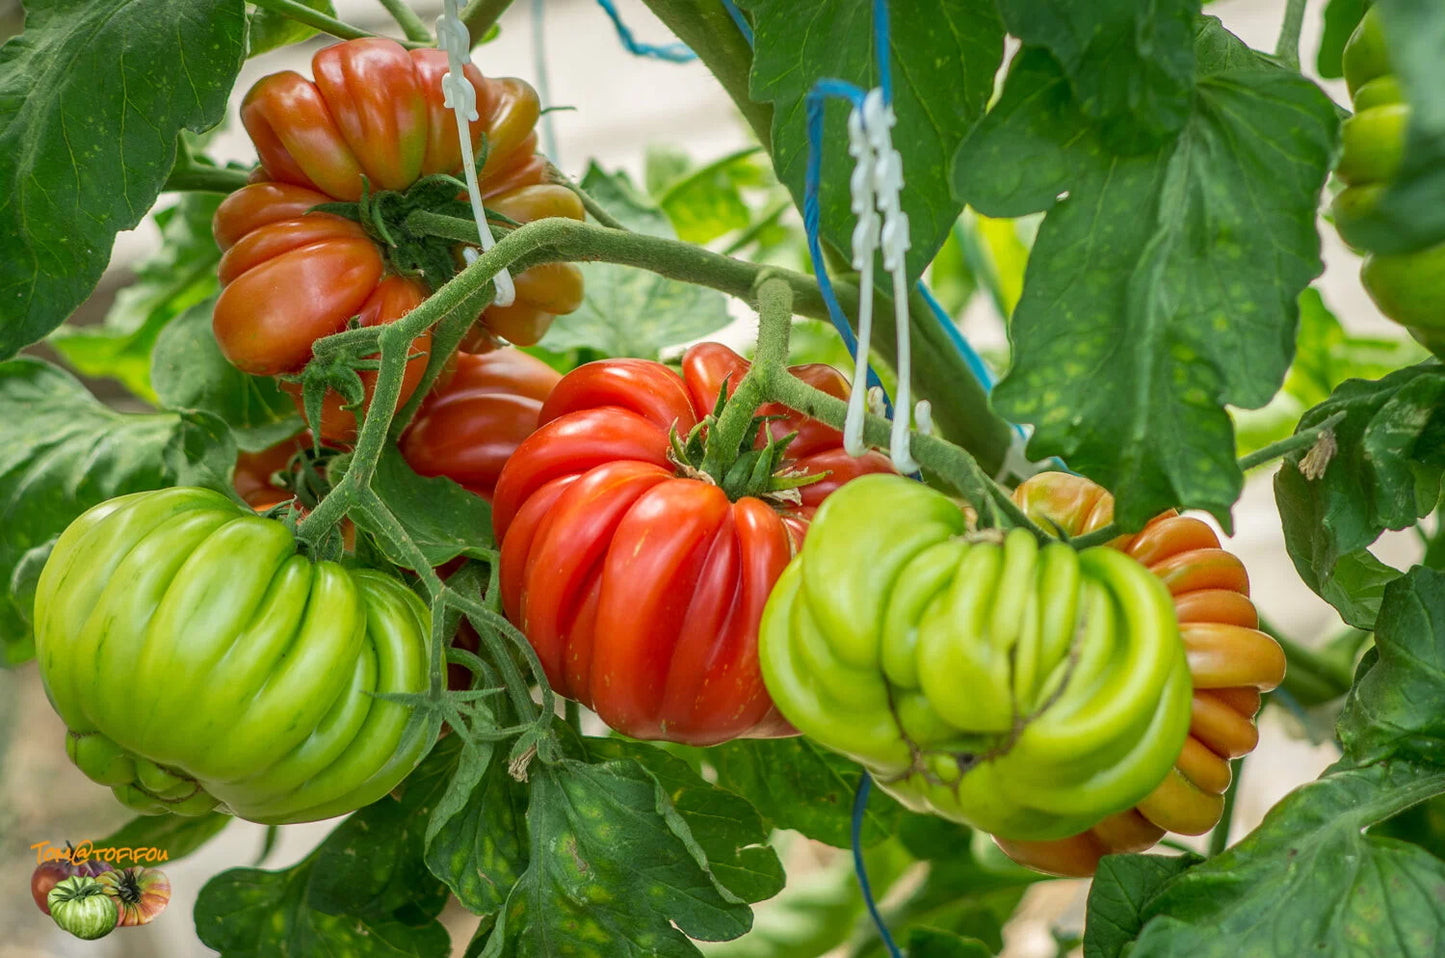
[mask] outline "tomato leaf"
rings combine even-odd
[[[907,953],[910,958],[992,958],[996,954],[995,950],[976,938],[966,938],[952,932],[933,928],[924,927],[914,929],[909,933]]]
[[[582,263],[585,282],[584,303],[576,312],[558,319],[539,345],[555,354],[588,347],[606,356],[631,356],[656,360],[662,349],[699,339],[729,323],[725,296],[717,291],[667,279],[642,270],[613,265]],[[664,213],[639,193],[625,173],[609,174],[593,163],[581,184],[605,209],[632,230],[658,236],[676,237]]]
[[[1445,699],[1445,574],[1419,566],[1387,587],[1376,636],[1377,648],[1362,664],[1362,675],[1347,699],[1339,727],[1345,757],[1316,781],[1294,791],[1271,810],[1259,827],[1234,847],[1168,881],[1142,908],[1143,927],[1127,954],[1132,958],[1154,958],[1184,954],[1209,958],[1272,954],[1343,956],[1356,954],[1422,956],[1437,954],[1439,929],[1445,926],[1445,862],[1420,847],[1372,833],[1369,828],[1436,795],[1445,794],[1445,724],[1433,704]]]
[[[1088,914],[1083,943],[1085,958],[1121,958],[1125,948],[1138,934],[1144,923],[1144,913],[1148,905],[1168,881],[1205,859],[1192,853],[1179,856],[1139,855],[1107,855],[1100,862],[1089,891]]]
[[[508,775],[504,753],[500,762],[493,743],[463,744],[457,751],[457,763],[445,792],[438,802],[426,827],[426,861],[433,874],[442,879],[465,908],[484,917],[488,930],[527,864],[526,831],[527,788]]]
[[[924,0],[894,0],[890,2],[893,106],[898,119],[891,138],[902,156],[905,181],[901,203],[910,220],[911,246],[906,258],[910,277],[919,276],[947,235],[962,208],[949,191],[950,160],[959,143],[981,115],[993,89],[994,75],[1002,59],[1004,32],[992,0],[964,0],[942,5]],[[739,5],[751,14],[755,38],[750,97],[773,103],[772,154],[776,173],[801,209],[808,149],[805,99],[816,78],[839,78],[869,89],[878,83],[871,5],[844,0],[818,0],[802,8],[793,0],[744,0]],[[819,197],[823,235],[837,250],[850,251],[854,221],[848,180],[854,164],[847,151],[846,106],[836,104],[827,108],[822,162],[823,180]]]
[[[1445,80],[1445,65],[1441,39],[1445,34],[1445,5],[1404,0],[1379,0],[1381,26],[1387,42],[1391,67],[1398,76],[1411,110],[1402,161],[1375,208],[1353,227],[1352,237],[1360,246],[1381,253],[1398,253],[1421,249],[1445,240],[1445,101],[1437,94]]]
[[[132,393],[154,403],[157,394],[152,384],[152,351],[159,336],[169,323],[191,308],[212,299],[220,289],[216,268],[221,254],[211,234],[211,219],[222,197],[209,194],[188,194],[178,203],[154,215],[162,237],[161,249],[138,266],[136,281],[119,292],[103,323],[97,326],[62,326],[52,333],[48,340],[75,370],[86,377],[117,379]]]
[[[226,490],[237,451],[224,424],[204,412],[124,414],[103,406],[74,377],[40,360],[21,358],[0,365],[0,471],[0,525],[6,532],[0,539],[0,581],[21,586],[21,592],[0,597],[0,657],[12,665],[32,655],[30,625],[34,581],[52,542],[76,516],[101,501],[124,493],[192,483]]]
[[[304,41],[316,35],[318,31],[283,14],[272,10],[258,7],[249,12],[247,57],[254,57],[277,48]],[[331,0],[298,0],[306,7],[334,17],[337,13]]]
[[[228,958],[268,958],[279,955],[345,954],[366,958],[442,958],[450,953],[450,938],[436,917],[446,902],[445,887],[428,873],[422,859],[424,826],[444,788],[457,743],[443,740],[405,782],[399,800],[389,796],[356,812],[335,829],[311,856],[291,868],[275,871],[247,868],[229,869],[203,886],[195,906],[196,930],[202,942]]]
[[[26,31],[0,48],[0,303],[6,303],[0,331],[0,358],[7,358],[57,327],[91,292],[107,264],[115,234],[138,224],[152,205],[175,160],[177,135],[183,128],[199,132],[219,122],[242,61],[245,19],[241,0],[35,0],[27,5]]]
[[[745,183],[756,179],[753,169],[753,157],[758,151],[756,147],[748,147],[696,168],[685,155],[648,150],[646,180],[648,190],[675,229],[679,239],[692,243],[707,243],[729,232],[749,227],[752,216],[739,188]]]
[[[1335,607],[1347,622],[1361,629],[1372,630],[1384,585],[1400,574],[1366,551],[1385,529],[1404,529],[1432,510],[1439,498],[1445,458],[1445,366],[1432,360],[1393,373],[1377,381],[1349,380],[1339,386],[1327,401],[1305,413],[1298,428],[1309,428],[1342,411],[1346,417],[1333,428],[1337,449],[1320,479],[1308,481],[1298,469],[1299,453],[1291,457],[1275,475],[1275,495],[1283,525],[1286,547],[1302,580]]]
[[[685,822],[706,857],[709,869],[724,888],[748,903],[770,899],[782,889],[785,881],[782,866],[775,851],[767,844],[768,832],[759,813],[745,799],[728,789],[707,784],[686,761],[653,746],[616,738],[587,740],[587,750],[594,759],[633,759],[651,774]]]
[[[1339,722],[1339,733],[1349,759],[1360,764],[1401,756],[1445,766],[1445,710],[1421,707],[1422,702],[1437,702],[1445,691],[1445,573],[1418,566],[1386,587],[1384,600],[1376,626],[1376,643],[1361,663],[1359,677],[1348,697]]]
[[[233,367],[221,353],[210,327],[214,298],[210,298],[186,310],[161,330],[154,346],[150,376],[162,407],[175,410],[198,410],[211,413],[231,427],[238,448],[255,453],[298,433],[305,426],[292,401],[272,378],[251,376]]]
[[[1035,244],[1021,300],[1013,317],[1014,366],[993,394],[993,405],[1002,415],[1037,427],[1028,452],[1037,461],[1053,455],[1116,492],[1120,520],[1134,529],[1165,508],[1178,505],[1208,509],[1227,527],[1242,484],[1225,403],[1253,408],[1270,400],[1292,356],[1298,294],[1322,268],[1314,214],[1338,136],[1335,106],[1314,84],[1251,51],[1208,17],[1196,37],[1198,74],[1192,112],[1180,133],[1155,151],[1125,158],[1111,154],[1073,96],[1067,78],[1050,55],[1028,47],[1015,59],[1001,99],[959,150],[953,171],[958,195],[988,216],[1016,216],[1048,208]]]
[[[567,758],[553,765],[532,764],[528,815],[529,865],[511,892],[504,910],[479,953],[490,958],[533,958],[564,953],[584,958],[694,958],[700,953],[689,939],[724,940],[740,937],[751,926],[751,910],[710,872],[705,854],[685,820],[649,772],[630,760],[590,764]]]
[[[148,815],[138,816],[107,837],[92,844],[95,849],[157,849],[166,854],[165,862],[174,862],[196,851],[216,836],[236,819],[216,811],[197,817],[188,817],[173,815]],[[159,862],[132,856],[106,860],[118,868],[131,866],[160,867]]]
[[[855,762],[800,737],[768,740],[737,740],[708,749],[703,756],[717,771],[719,784],[744,796],[761,814],[771,828],[796,830],[812,839],[840,848],[851,848],[851,811],[862,769]],[[871,847],[894,833],[900,820],[901,806],[875,788],[864,817],[861,838],[864,847]]]
[[[388,446],[381,455],[372,483],[373,488],[388,506],[433,566],[440,565],[460,555],[486,560],[495,556],[490,504],[447,477],[419,477],[410,467],[394,446]],[[408,566],[408,559],[385,539],[365,515],[358,513],[351,516],[357,525],[371,535],[382,552],[395,564]]]
[[[1367,0],[1329,0],[1323,15],[1323,29],[1316,59],[1316,69],[1320,76],[1326,79],[1339,79],[1343,77],[1342,57],[1344,46],[1360,21],[1368,5]]]
[[[1193,26],[1200,7],[1198,0],[1168,0],[1143,6],[1132,0],[1113,0],[1105,3],[1060,5],[1047,0],[1000,0],[999,10],[1010,32],[1026,45],[1046,48],[1061,65],[1083,113],[1098,123],[1104,141],[1119,153],[1142,151],[1180,130],[1188,119],[1194,82]]]

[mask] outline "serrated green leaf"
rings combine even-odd
[[[282,13],[259,7],[250,12],[248,20],[248,36],[247,57],[254,57],[277,48],[304,41],[316,35],[318,31]],[[332,0],[298,0],[302,5],[330,16],[337,16]]]
[[[729,323],[725,297],[717,291],[660,277],[647,271],[604,264],[581,264],[585,281],[584,303],[577,311],[556,321],[539,345],[553,353],[565,353],[574,349],[592,349],[606,356],[632,356],[656,360],[662,349],[703,337]],[[624,173],[607,174],[593,163],[581,185],[614,216],[635,231],[672,238],[674,234],[664,213],[639,194]]]
[[[528,814],[529,866],[510,894],[507,905],[480,953],[488,958],[541,958],[562,953],[582,958],[694,958],[700,953],[688,939],[723,940],[741,936],[751,925],[751,909],[733,894],[723,892],[707,868],[705,855],[655,779],[634,761],[617,761],[590,765],[569,758],[554,765],[532,765]]]
[[[942,5],[921,0],[893,0],[889,3],[894,108],[898,121],[892,132],[893,145],[902,153],[905,181],[901,204],[909,217],[911,244],[907,259],[909,277],[919,276],[945,238],[961,209],[949,190],[950,163],[955,149],[981,114],[992,92],[994,75],[1002,59],[1004,33],[992,0],[964,0]],[[744,0],[739,5],[750,13],[756,40],[749,96],[773,103],[772,152],[776,173],[801,209],[807,158],[806,96],[816,79],[830,77],[851,81],[868,90],[879,82],[873,47],[872,5],[843,0],[823,0],[801,5],[792,0]],[[847,151],[846,105],[835,104],[827,109],[823,147],[820,205],[823,236],[838,250],[849,251],[854,224],[848,183],[854,164]]]
[[[388,506],[434,567],[462,555],[486,560],[494,556],[495,542],[493,537],[490,504],[447,477],[420,477],[410,467],[394,446],[388,446],[381,454],[371,486]],[[352,516],[358,527],[372,535],[381,551],[395,564],[409,566],[407,557],[385,540],[365,515],[358,513]]]
[[[1141,152],[1180,130],[1188,119],[1194,82],[1193,27],[1200,8],[1199,0],[1164,0],[1143,5],[1131,0],[1058,5],[1050,0],[1001,0],[998,6],[1009,31],[1026,45],[1046,48],[1061,65],[1084,115],[1098,123],[1103,141],[1117,153]]]
[[[1198,75],[1192,113],[1182,131],[1154,152],[1126,158],[1111,155],[1073,98],[1067,79],[1051,56],[1028,48],[1014,61],[1000,101],[959,150],[954,169],[957,193],[985,215],[1009,217],[1047,208],[1012,325],[1013,366],[991,397],[999,414],[1037,427],[1028,451],[1035,461],[1055,455],[1116,493],[1119,520],[1132,529],[1174,504],[1206,509],[1230,529],[1230,509],[1243,486],[1225,403],[1252,408],[1266,403],[1276,390],[1292,356],[1299,293],[1322,268],[1314,214],[1338,137],[1335,106],[1314,84],[1247,48],[1209,17],[1196,35]]]
[[[1378,0],[1381,24],[1387,43],[1391,68],[1399,79],[1411,112],[1400,166],[1373,210],[1352,227],[1352,242],[1378,253],[1400,253],[1425,248],[1445,240],[1445,100],[1438,93],[1445,81],[1445,5],[1417,0]]]
[[[115,233],[137,225],[153,203],[174,162],[177,135],[183,128],[199,132],[220,121],[243,58],[245,11],[242,0],[35,0],[27,5],[26,31],[0,48],[0,303],[6,303],[0,333],[0,360],[56,329],[90,293],[108,263]]]
[[[227,487],[237,452],[224,425],[204,413],[121,414],[102,405],[72,376],[40,360],[23,358],[0,364],[0,529],[0,581],[11,583],[22,563],[29,571],[20,577],[32,585],[37,562],[67,525],[89,507],[120,494],[181,484],[206,484],[214,488]],[[21,659],[30,641],[30,610],[23,595],[0,596],[0,645],[11,664]]]
[[[194,852],[218,835],[235,819],[218,811],[196,817],[188,817],[173,815],[155,815],[139,816],[105,838],[94,842],[93,847],[97,849],[156,849],[166,854],[165,862],[174,862]],[[108,861],[117,868],[135,865],[162,867],[160,863],[149,859],[141,860],[131,857]]]
[[[138,265],[136,281],[119,292],[102,325],[80,327],[62,326],[51,334],[49,341],[75,370],[90,378],[115,378],[134,394],[153,403],[157,399],[151,376],[152,352],[159,335],[173,319],[195,306],[211,300],[221,288],[216,270],[220,253],[211,233],[211,219],[222,197],[205,194],[188,194],[177,204],[156,214],[155,220],[161,231],[162,244],[157,253]]]
[[[681,170],[668,170],[671,175],[658,190],[649,185],[649,192],[667,216],[679,239],[696,244],[706,243],[727,233],[748,227],[752,219],[751,212],[742,195],[741,184],[755,178],[751,168],[758,148],[748,147],[694,169],[689,161]],[[649,175],[661,177],[662,173],[649,167]]]
[[[1445,701],[1445,573],[1417,566],[1387,587],[1376,627],[1376,644],[1361,664],[1360,675],[1348,697],[1339,721],[1339,734],[1348,759],[1358,765],[1399,756],[1445,766],[1445,711],[1428,705]]]
[[[162,408],[177,410],[198,410],[213,414],[229,426],[240,449],[256,453],[298,433],[305,426],[292,401],[272,378],[251,376],[235,368],[222,355],[210,327],[214,300],[209,298],[188,309],[160,330],[151,358],[150,378]]]
[[[725,890],[750,903],[770,899],[784,886],[784,874],[776,852],[767,844],[768,832],[759,813],[741,796],[725,788],[707,784],[687,762],[656,747],[617,738],[587,740],[587,751],[595,758],[618,758],[635,760],[650,773],[669,798],[707,858],[709,870]]]
[[[1144,913],[1148,904],[1169,881],[1203,860],[1200,856],[1189,854],[1180,856],[1140,855],[1108,855],[1101,859],[1090,888],[1083,946],[1085,958],[1122,958],[1126,947],[1138,934],[1144,923]]]
[[[851,848],[851,811],[862,770],[860,766],[838,754],[818,747],[806,738],[737,740],[710,748],[704,758],[717,770],[719,784],[740,794],[756,807],[771,828],[796,830],[810,838],[840,848]],[[896,831],[902,809],[884,793],[874,790],[864,819],[861,837],[864,847],[873,846]]]
[[[505,761],[498,761],[495,747],[490,743],[460,746],[454,773],[428,824],[426,834],[426,861],[432,873],[443,880],[464,907],[477,914],[495,918],[527,864],[526,826],[527,786],[514,780],[507,771]]]
[[[1391,374],[1378,381],[1349,380],[1339,386],[1327,401],[1305,413],[1298,428],[1307,429],[1342,411],[1346,417],[1333,428],[1336,449],[1321,479],[1307,480],[1298,469],[1299,454],[1292,457],[1275,475],[1275,494],[1288,551],[1303,581],[1338,609],[1347,622],[1361,629],[1372,630],[1383,586],[1399,574],[1366,551],[1385,529],[1403,529],[1435,508],[1445,467],[1440,450],[1445,447],[1445,367],[1433,360]]]

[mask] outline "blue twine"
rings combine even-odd
[[[851,838],[855,871],[867,910],[877,929],[890,958],[903,958],[879,912],[871,890],[861,849],[861,836],[862,824],[872,784],[871,776],[863,770],[858,786],[852,811],[852,823]]]
[[[624,24],[612,0],[596,0],[611,19],[621,42],[628,51],[634,55],[654,58],[675,63],[686,63],[696,59],[696,54],[683,43],[674,43],[660,46],[637,41],[628,27]]]
[[[754,38],[753,31],[742,13],[732,0],[721,0],[724,7],[751,48],[754,44]]]
[[[917,284],[918,289],[952,344],[962,357],[969,369],[986,393],[991,392],[994,382],[992,374],[980,355],[973,349],[956,324],[921,279]]]
[[[879,84],[885,103],[892,104],[892,94],[890,52],[890,23],[887,6],[887,0],[875,0],[873,9],[874,21],[875,47],[880,79]]]

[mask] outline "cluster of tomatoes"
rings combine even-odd
[[[102,859],[77,858],[73,846],[66,857],[43,862],[32,872],[31,889],[33,899],[40,910],[53,918],[58,927],[81,939],[92,940],[103,938],[118,927],[133,927],[148,924],[164,910],[172,895],[169,879],[158,869],[135,866],[118,869]]]
[[[522,272],[513,305],[485,309],[398,442],[416,473],[448,477],[492,503],[502,609],[535,648],[550,684],[625,735],[693,744],[804,733],[858,760],[900,801],[993,831],[1017,859],[1057,873],[1088,873],[1105,852],[1148,847],[1168,829],[1199,833],[1219,818],[1231,758],[1252,748],[1259,691],[1279,682],[1284,659],[1257,626],[1242,569],[1203,523],[1170,515],[1099,550],[1038,544],[1030,534],[976,532],[958,502],[899,476],[882,454],[847,455],[839,431],[783,406],[763,405],[739,447],[719,450],[711,428],[749,366],[721,344],[694,345],[675,369],[635,358],[593,362],[562,376],[501,340],[526,345],[579,301],[580,277],[567,265]],[[395,788],[425,751],[391,694],[423,691],[429,658],[427,609],[393,576],[299,556],[289,529],[206,490],[172,489],[112,499],[81,517],[60,539],[37,587],[37,649],[48,693],[67,724],[75,763],[137,810],[193,813],[217,808],[265,823],[317,819],[356,808]],[[459,166],[457,131],[439,96],[443,57],[364,39],[318,52],[312,81],[288,72],[261,80],[241,111],[262,160],[253,182],[223,202],[214,229],[224,252],[214,330],[225,356],[248,373],[277,376],[303,370],[316,340],[348,326],[395,322],[448,277],[407,270],[367,216],[351,219],[337,201],[388,209],[368,191],[398,193]],[[482,114],[472,127],[488,206],[512,220],[583,213],[572,191],[548,182],[535,146],[536,95],[524,83],[469,74]],[[1110,521],[1111,499],[1088,481],[1054,473],[1025,483],[1015,498],[1043,526],[1081,535]],[[289,499],[309,434],[238,462],[236,490],[257,511]],[[356,413],[330,395],[314,428],[322,443],[341,449],[356,438]],[[840,399],[849,385],[831,366],[804,365],[792,374]],[[412,362],[401,400],[417,390],[424,363]]]

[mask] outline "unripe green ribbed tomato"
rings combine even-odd
[[[859,478],[836,491],[821,507],[802,549],[783,573],[767,604],[761,626],[760,655],[767,688],[783,715],[805,734],[865,765],[881,787],[915,810],[934,812],[1007,838],[1038,841],[1073,835],[1141,800],[1165,778],[1189,731],[1191,683],[1173,607],[1164,585],[1134,560],[1108,548],[1077,551],[1058,543],[1040,547],[1029,533],[1015,529],[1001,543],[968,535],[963,514],[948,497],[904,478],[878,475]]]
[[[114,498],[87,511],[62,533],[38,582],[35,606],[37,658],[49,700],[69,728],[67,751],[81,769],[137,812],[199,814],[214,808],[265,824],[317,820],[348,812],[380,798],[409,774],[426,749],[425,733],[407,727],[411,710],[378,694],[423,692],[428,683],[428,617],[424,604],[401,582],[380,573],[299,556],[290,530],[210,490],[175,488]]]
[[[1361,270],[1361,280],[1367,291],[1384,314],[1414,331],[1418,329],[1437,334],[1445,329],[1445,243],[1414,252],[1399,254],[1372,254],[1366,258]]]

